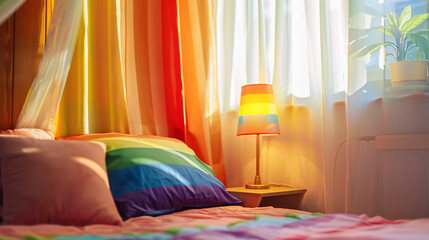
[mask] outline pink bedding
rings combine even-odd
[[[130,219],[124,222],[124,226],[100,225],[91,225],[83,227],[67,226],[47,224],[43,224],[31,226],[0,226],[0,236],[7,237],[23,238],[29,235],[35,235],[45,237],[56,235],[80,235],[89,234],[116,235],[128,233],[140,234],[147,231],[154,232],[163,232],[172,227],[193,227],[199,225],[217,225],[221,226],[243,220],[252,220],[255,215],[261,215],[277,217],[283,217],[285,212],[289,212],[299,214],[308,214],[302,211],[268,207],[258,208],[245,208],[238,206],[227,206],[225,207],[220,207],[197,209],[193,209],[156,217],[148,216],[143,216]]]
[[[183,239],[240,239],[244,238],[263,239],[381,239],[429,239],[429,219],[407,220],[390,221],[380,217],[370,218],[364,215],[334,214],[305,218],[309,213],[301,211],[269,207],[259,208],[245,208],[237,206],[230,206],[226,207],[219,207],[199,209],[193,209],[156,217],[144,216],[127,220],[123,226],[95,225],[80,227],[52,225],[18,226],[0,226],[0,236],[4,237],[21,238],[31,235],[46,237],[61,235],[66,236],[89,235],[116,235],[117,239],[121,239],[119,235],[130,233],[138,235],[147,232],[153,232],[165,234],[170,228],[192,228],[198,226],[220,226],[233,225],[240,221],[245,220],[251,223],[260,216],[266,216],[267,221],[285,218],[286,213],[292,213],[286,216],[303,216],[302,220],[292,222],[279,226],[272,226],[260,221],[259,225],[238,227],[231,229],[218,229],[214,228],[177,235],[167,235],[164,239],[172,238]]]

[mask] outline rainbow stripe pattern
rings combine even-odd
[[[273,94],[272,85],[268,84],[252,84],[248,85],[242,86],[241,91],[241,97],[239,111],[238,127],[237,136],[243,135],[266,134],[280,134],[276,107]]]
[[[242,202],[228,193],[222,183],[215,176],[211,168],[197,158],[193,150],[179,140],[175,139],[148,135],[137,136],[133,135],[111,133],[109,134],[93,134],[65,138],[69,140],[88,140],[106,143],[107,148],[106,157],[106,164],[111,191],[119,212],[124,220],[133,217],[145,215],[155,216],[189,208],[195,208],[228,205],[238,205]]]

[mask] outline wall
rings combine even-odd
[[[15,126],[29,89],[36,75],[39,62],[42,55],[45,42],[47,17],[47,12],[51,12],[52,2],[47,0],[31,0],[24,3],[16,13],[3,23],[0,27],[0,61],[0,130],[9,129]]]

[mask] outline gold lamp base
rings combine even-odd
[[[248,184],[244,187],[247,189],[269,189],[270,187],[269,185],[263,184]]]

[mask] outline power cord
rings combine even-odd
[[[335,190],[336,172],[336,167],[338,155],[341,148],[346,142],[347,144],[347,139],[343,141],[337,149],[335,156],[334,162],[334,166],[333,183],[333,200],[335,196]],[[359,138],[360,141],[375,141],[376,137],[377,136],[364,136]]]
[[[334,165],[333,182],[333,197],[332,197],[334,200],[335,196],[335,189],[336,173],[336,167],[338,155],[341,148],[346,142],[347,144],[347,139],[345,140],[341,143],[337,149],[334,160]]]

